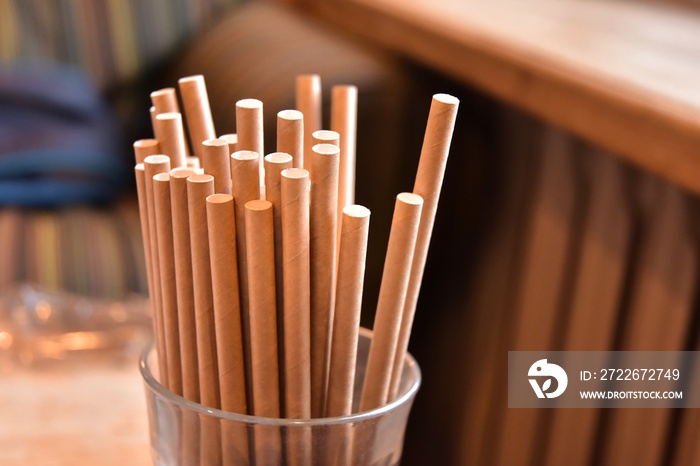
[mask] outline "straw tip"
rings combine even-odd
[[[284,152],[275,152],[267,155],[264,159],[267,162],[277,164],[281,164],[288,163],[293,161],[293,157],[289,154]]]
[[[215,178],[211,175],[207,174],[195,174],[188,177],[186,181],[193,183],[213,183],[214,179]]]
[[[422,196],[417,194],[413,193],[404,192],[397,195],[397,200],[410,205],[418,206],[422,205],[424,201]]]
[[[228,203],[233,201],[233,196],[229,194],[221,193],[217,193],[210,195],[206,198],[206,202],[212,204],[221,204]]]
[[[186,179],[197,174],[195,170],[190,168],[189,168],[179,167],[181,168],[176,168],[170,171],[171,178],[182,179]]]
[[[150,95],[152,97],[157,97],[171,94],[175,92],[175,89],[172,87],[168,87],[166,88],[161,89],[154,91],[152,91]]]
[[[318,140],[327,141],[331,141],[338,140],[340,136],[338,132],[329,130],[317,130],[312,133],[312,137]]]
[[[259,156],[258,152],[253,151],[243,150],[241,151],[237,151],[231,154],[231,158],[242,161],[245,160],[257,160]]]
[[[212,139],[208,139],[203,141],[202,143],[204,146],[211,147],[215,147],[228,146],[228,142],[226,140],[219,138],[214,138]]]
[[[137,140],[133,143],[133,147],[136,148],[149,148],[158,145],[158,140],[156,139],[151,138],[147,139],[141,139]]]
[[[161,121],[168,121],[181,120],[182,116],[181,117],[181,113],[175,112],[164,112],[166,113],[161,113],[156,116],[156,120]]]
[[[353,85],[341,84],[337,85],[332,86],[332,93],[349,94],[357,94],[358,90],[357,86]]]
[[[309,171],[305,169],[301,168],[289,168],[282,171],[281,174],[282,177],[290,179],[301,179],[309,177]]]
[[[320,144],[312,146],[312,152],[323,155],[334,155],[338,154],[340,150],[338,146],[331,144],[324,143]]]
[[[313,74],[301,74],[297,76],[297,82],[310,81],[316,81],[320,80],[320,76],[319,74],[315,74],[311,73]]]
[[[264,211],[272,208],[272,202],[265,200],[258,199],[249,201],[245,205],[245,209],[252,211]]]
[[[144,160],[144,164],[163,164],[168,163],[170,162],[170,158],[168,156],[159,154],[160,155],[153,155],[147,156]]]
[[[262,101],[261,101],[257,99],[247,98],[249,99],[244,99],[240,100],[236,103],[236,107],[238,108],[253,109],[262,109],[263,105]]]
[[[204,80],[204,76],[200,74],[196,74],[198,75],[193,75],[179,78],[177,82],[181,84],[186,83],[192,83],[192,82],[196,83],[203,82]]]
[[[169,182],[170,178],[170,174],[166,172],[162,172],[164,173],[159,173],[153,176],[153,180],[159,182]]]
[[[279,112],[278,111],[278,116],[280,119],[289,120],[302,120],[303,118],[303,114],[301,111],[295,110],[283,110]]]
[[[343,208],[343,213],[344,215],[356,218],[365,218],[369,217],[371,212],[368,208],[361,205],[353,204],[355,205],[350,205]]]
[[[438,93],[433,96],[433,99],[441,103],[448,105],[458,105],[460,101],[459,100],[459,99],[451,95],[443,93]]]

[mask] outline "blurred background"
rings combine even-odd
[[[353,84],[359,88],[356,201],[372,210],[363,325],[371,328],[395,194],[412,188],[431,97],[439,91],[459,96],[461,103],[410,348],[425,376],[409,422],[403,461],[404,465],[700,465],[700,414],[695,410],[507,410],[507,352],[515,350],[697,350],[699,317],[697,295],[700,168],[700,5],[696,1],[544,0],[525,2],[356,0],[263,2],[236,0],[4,0],[0,2],[0,426],[0,464],[124,464],[149,464],[146,419],[134,360],[149,337],[146,276],[133,175],[133,140],[151,137],[149,92],[177,85],[177,78],[200,73],[205,76],[217,134],[235,133],[235,101],[251,97],[264,101],[266,146],[273,147],[277,111],[294,107],[294,77],[315,72],[322,78],[326,126],[332,85]],[[111,422],[103,430],[92,428],[91,420],[107,395],[120,409],[97,411]]]

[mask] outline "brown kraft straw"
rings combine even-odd
[[[407,350],[416,309],[436,213],[459,103],[458,98],[445,94],[437,94],[433,96],[417,171],[413,192],[423,197],[425,201],[422,214],[407,293],[401,321],[401,328],[393,364],[390,395],[393,400],[397,395],[404,360]]]
[[[306,419],[311,416],[310,363],[310,278],[309,211],[309,175],[307,169],[291,168],[282,172],[282,206],[284,313],[284,375],[285,397],[285,417]]]
[[[253,200],[245,204],[246,228],[248,242],[246,246],[250,296],[250,321],[253,395],[253,415],[276,418],[280,416],[279,393],[277,331],[275,301],[274,250],[272,205],[269,201]]]
[[[326,416],[331,417],[350,415],[352,410],[353,392],[363,287],[370,216],[370,211],[363,206],[352,205],[344,208],[342,216],[338,270],[336,290],[336,302],[333,327]]]
[[[282,244],[281,205],[281,172],[286,169],[292,167],[292,158],[290,154],[280,152],[276,152],[265,156],[265,182],[266,200],[270,201],[273,205],[274,234],[275,242],[275,268],[276,290],[276,303],[278,318],[278,345],[283,349],[283,328],[282,324],[283,310]]]
[[[309,192],[310,184],[308,171],[300,168],[290,168],[282,172],[281,189],[282,201],[283,265],[283,330],[281,355],[283,370],[284,414],[285,418],[306,419],[311,418],[310,366],[310,285]],[[311,464],[311,428],[301,428],[286,432],[287,464],[291,466]]]
[[[170,390],[175,393],[182,396],[183,392],[178,321],[177,290],[174,258],[173,231],[171,209],[170,180],[170,173],[161,173],[154,176],[153,181],[154,202],[156,217],[159,263],[165,342]]]
[[[176,280],[177,286],[177,300],[180,343],[180,350],[183,384],[183,396],[187,399],[196,402],[200,402],[199,387],[199,375],[198,368],[195,311],[192,271],[192,258],[190,250],[189,212],[188,207],[187,184],[187,178],[195,174],[195,170],[183,168],[170,170],[170,181],[171,210],[173,229],[173,238]]]
[[[198,173],[202,173],[201,171],[201,167],[200,160],[198,157],[194,156],[190,156],[186,157],[186,168],[194,170],[198,172]]]
[[[260,100],[254,99],[241,99],[236,104],[236,117],[237,151],[243,150],[256,152],[259,156],[259,185],[264,186],[264,163],[263,159],[264,153],[263,114],[263,104]]]
[[[203,405],[214,408],[220,408],[220,398],[218,380],[212,286],[206,208],[206,199],[209,195],[214,194],[214,181],[211,175],[191,175],[187,180],[188,206],[194,293],[200,397],[200,401]]]
[[[322,144],[331,144],[340,147],[340,138],[338,133],[334,131],[326,130],[316,130],[312,135],[312,141],[313,145]]]
[[[216,138],[205,81],[203,75],[196,75],[194,76],[184,77],[178,80],[180,92],[182,98],[185,116],[190,138],[190,142],[195,156],[202,158],[203,149],[202,144],[203,141]]]
[[[207,218],[212,276],[212,282],[220,388],[221,392],[221,408],[226,411],[244,414],[247,413],[244,363],[237,262],[234,207],[232,196],[227,194],[212,194],[206,200]]]
[[[381,283],[365,377],[359,410],[365,411],[377,408],[387,403],[389,394],[393,361],[399,334],[403,309],[410,275],[413,252],[415,247],[423,200],[419,195],[411,193],[402,193],[397,196]]]
[[[133,146],[135,154],[136,164],[142,164],[147,156],[160,154],[161,153],[159,144],[157,139],[142,139],[134,142]]]
[[[311,379],[312,417],[317,418],[324,416],[330,344],[330,334],[332,326],[334,300],[336,251],[337,197],[339,153],[338,147],[330,144],[319,144],[312,148],[310,177],[311,187],[310,214],[311,280]]]
[[[229,147],[228,152],[229,150],[229,155],[232,154],[238,150],[237,148],[238,138],[237,134],[235,133],[230,133],[219,136],[219,139],[221,139],[227,142]]]
[[[151,309],[153,321],[153,327],[156,340],[156,350],[161,351],[158,348],[159,322],[155,310],[154,282],[153,277],[151,249],[150,240],[150,233],[147,200],[147,191],[145,179],[145,172],[143,163],[140,163],[135,166],[135,174],[142,236],[143,240],[145,261],[147,274],[148,287],[151,304]]]
[[[245,206],[247,244],[246,248],[250,299],[250,348],[252,363],[252,377],[253,397],[252,410],[254,415],[273,418],[280,418],[279,368],[278,363],[277,324],[275,300],[274,243],[272,205],[269,201],[255,200],[247,202]],[[261,428],[254,431],[256,464],[281,464],[281,449],[279,429],[267,430]]]
[[[301,75],[296,78],[296,109],[300,111],[303,115],[304,147],[304,164],[303,168],[309,169],[308,165],[311,157],[312,141],[312,136],[313,132],[321,129],[322,125],[322,98],[321,79],[319,75],[314,74],[312,75]]]
[[[241,304],[241,313],[243,329],[244,352],[246,359],[246,367],[247,393],[250,399],[252,395],[251,377],[252,363],[250,359],[249,288],[248,284],[247,249],[245,203],[260,198],[258,153],[250,151],[238,151],[231,155],[232,194],[234,201],[239,283],[239,288]]]
[[[201,143],[202,148],[200,158],[202,168],[205,174],[211,174],[214,178],[214,183],[215,193],[231,194],[231,186],[230,157],[229,146],[227,142],[221,139],[208,139]]]
[[[339,133],[340,146],[339,191],[339,213],[345,207],[354,203],[355,187],[356,128],[357,124],[357,104],[358,92],[356,86],[348,85],[340,85],[332,87],[331,98],[331,130]]]
[[[170,157],[172,168],[186,167],[186,162],[187,152],[181,113],[161,113],[156,116],[155,121],[155,129],[162,153]]]
[[[277,151],[287,153],[291,155],[293,159],[293,168],[303,168],[304,164],[304,148],[303,144],[304,138],[304,128],[303,115],[300,111],[294,110],[283,110],[278,113],[277,124]]]
[[[155,115],[158,115],[164,113],[180,113],[180,110],[177,98],[176,89],[169,87],[153,91],[150,96]]]
[[[170,171],[170,162],[169,157],[162,155],[147,156],[144,162],[145,179],[149,232],[149,239],[151,259],[152,283],[152,304],[154,315],[156,348],[158,353],[160,380],[163,385],[170,388],[167,366],[167,354],[165,342],[165,330],[163,322],[163,314],[158,252],[157,229],[153,188],[153,177],[159,173],[166,173]]]

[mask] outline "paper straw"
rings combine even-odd
[[[214,183],[215,193],[231,194],[231,175],[229,146],[227,142],[221,139],[209,139],[202,142],[201,162],[204,173],[214,176]]]
[[[186,157],[186,168],[194,170],[201,174],[202,173],[201,168],[200,160],[198,157],[194,156],[190,156]]]
[[[336,295],[336,300],[332,338],[326,416],[330,417],[350,415],[352,411],[353,393],[358,339],[369,227],[370,213],[369,209],[358,205],[344,207],[342,217]]]
[[[180,350],[183,384],[183,396],[187,399],[196,402],[200,402],[199,387],[199,373],[198,368],[195,311],[192,264],[190,232],[187,187],[187,178],[196,174],[193,169],[179,168],[170,171],[171,210],[173,229],[173,239],[176,281],[177,285],[177,300],[180,343]]]
[[[184,109],[191,145],[196,156],[201,158],[203,153],[202,142],[216,137],[207,91],[203,75],[196,75],[194,76],[184,77],[178,80],[179,87]]]
[[[247,414],[245,375],[239,290],[238,285],[238,271],[236,247],[236,230],[233,197],[227,194],[213,194],[206,198],[207,221],[209,241],[217,351],[217,356],[222,410],[243,414]]]
[[[433,98],[429,114],[413,192],[423,197],[425,201],[420,225],[403,314],[400,333],[393,365],[392,375],[391,398],[396,398],[403,368],[403,363],[407,350],[416,309],[436,213],[459,103],[458,98],[445,94],[435,94]]]
[[[303,123],[304,129],[304,168],[309,169],[308,164],[311,156],[312,142],[312,136],[313,132],[322,129],[322,98],[321,79],[319,75],[314,74],[312,75],[301,75],[296,78],[296,109],[302,112],[304,118]]]
[[[281,330],[282,314],[283,310],[283,296],[282,257],[281,193],[281,172],[286,169],[292,167],[292,159],[291,155],[285,153],[277,152],[265,156],[265,180],[266,200],[270,201],[273,205],[274,232],[275,244],[275,268],[276,290],[276,305],[278,313],[278,326]],[[281,348],[283,345],[281,331],[280,330],[279,342]]]
[[[310,161],[312,169],[310,173],[311,189],[310,214],[311,284],[311,371],[312,417],[323,417],[329,358],[330,334],[332,326],[334,299],[336,250],[337,192],[339,153],[338,147],[330,144],[320,144],[313,147]]]
[[[158,114],[154,105],[149,108],[149,111],[151,124],[153,131],[154,137],[157,141],[159,139],[157,130],[158,130],[156,123],[156,117]]]
[[[237,151],[231,155],[232,195],[234,199],[234,212],[235,216],[239,283],[239,288],[241,303],[241,312],[243,328],[244,352],[246,359],[246,378],[248,382],[247,391],[249,399],[252,395],[251,376],[250,343],[249,297],[247,255],[245,203],[260,198],[258,153],[250,151]]]
[[[166,113],[180,113],[180,110],[177,98],[176,89],[169,87],[154,91],[150,95],[155,115]]]
[[[235,133],[230,133],[219,136],[221,137],[218,138],[221,139],[227,142],[229,146],[229,155],[232,154],[238,150],[237,148],[238,138],[237,134]]]
[[[284,309],[284,365],[285,417],[306,419],[311,416],[310,363],[310,249],[309,212],[309,174],[307,170],[296,168],[290,168],[282,172],[281,190],[282,208]]]
[[[246,247],[250,297],[250,344],[252,364],[252,377],[253,397],[252,410],[254,415],[275,418],[280,417],[279,373],[275,297],[274,245],[272,205],[269,201],[253,200],[245,204],[246,234],[248,241]],[[282,450],[280,428],[260,425],[253,428],[255,465],[273,465],[282,464]]]
[[[423,201],[421,196],[411,193],[401,193],[397,197],[382,278],[374,324],[372,341],[370,348],[360,405],[360,411],[371,410],[387,403],[389,394],[394,357],[400,331],[401,319],[410,275],[413,252],[415,248]]]
[[[144,176],[146,192],[147,208],[149,230],[150,258],[152,277],[152,287],[151,291],[152,305],[154,315],[156,348],[157,348],[161,383],[166,387],[170,386],[168,377],[167,364],[167,355],[165,343],[165,331],[163,323],[162,302],[159,267],[157,233],[153,187],[153,177],[159,173],[166,173],[170,171],[170,162],[169,157],[162,155],[147,156],[144,162]]]
[[[277,124],[277,151],[287,153],[291,155],[293,159],[293,168],[303,168],[304,164],[304,148],[303,144],[304,138],[304,132],[303,115],[300,111],[294,110],[283,110],[278,113]]]
[[[180,343],[178,323],[177,291],[173,238],[173,230],[171,208],[170,179],[169,173],[159,173],[153,177],[153,187],[158,247],[160,282],[161,286],[163,322],[167,360],[169,387],[171,391],[179,395],[183,396],[183,387],[180,352]]]
[[[339,135],[337,132],[328,130],[316,130],[312,135],[312,141],[313,145],[322,144],[331,144],[340,147],[339,140]]]
[[[265,154],[264,149],[263,120],[263,104],[260,100],[254,99],[241,99],[236,104],[236,130],[238,139],[237,146],[238,151],[246,150],[255,152],[260,155],[259,162],[259,182],[260,186],[264,186],[264,166],[263,155]]]
[[[277,332],[275,300],[274,247],[272,204],[268,201],[254,200],[245,204],[246,230],[247,243],[246,247],[250,300],[250,322],[253,396],[253,414],[257,416],[272,417],[280,417]]]
[[[187,153],[182,122],[182,116],[178,113],[161,113],[156,116],[155,123],[156,132],[162,153],[170,157],[172,168],[186,167],[186,161]]]
[[[218,382],[218,368],[217,364],[211,271],[210,264],[208,233],[206,211],[206,199],[209,195],[214,194],[214,181],[211,175],[191,175],[187,180],[188,207],[192,261],[198,360],[199,376],[200,401],[203,405],[214,408],[220,408],[220,398]]]
[[[330,128],[339,134],[340,146],[339,191],[339,213],[345,207],[354,203],[355,189],[355,169],[357,114],[357,87],[350,85],[339,85],[332,88],[331,97],[331,119]]]
[[[133,146],[135,155],[136,163],[138,164],[142,164],[147,156],[153,155],[157,155],[161,153],[159,144],[158,140],[154,139],[142,139],[134,142]]]
[[[281,355],[283,379],[284,416],[288,418],[307,419],[311,417],[310,364],[310,263],[309,194],[310,184],[308,171],[300,168],[290,168],[282,172],[282,194],[283,272],[284,277],[283,328]],[[288,430],[285,437],[287,465],[292,466],[312,464],[311,428],[299,428]]]
[[[149,293],[151,304],[151,310],[153,321],[153,327],[156,340],[156,347],[158,351],[163,351],[158,347],[159,323],[155,310],[154,281],[152,276],[153,272],[151,263],[152,259],[150,241],[150,233],[147,198],[147,191],[145,179],[145,172],[143,163],[140,163],[135,166],[135,172],[141,229],[143,243]],[[159,370],[161,370],[160,357],[159,359]]]

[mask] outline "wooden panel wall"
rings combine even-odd
[[[508,110],[501,121],[505,143],[500,157],[505,158],[501,199],[494,207],[498,213],[486,227],[472,283],[463,304],[471,326],[460,330],[478,356],[465,356],[462,369],[480,377],[470,378],[460,416],[460,426],[456,434],[454,464],[475,465],[649,465],[700,465],[700,416],[693,410],[631,409],[605,410],[570,409],[534,410],[507,409],[507,350],[689,350],[698,348],[696,294],[698,274],[698,242],[696,225],[700,216],[697,199],[676,186],[638,169],[557,129],[542,125]]]

